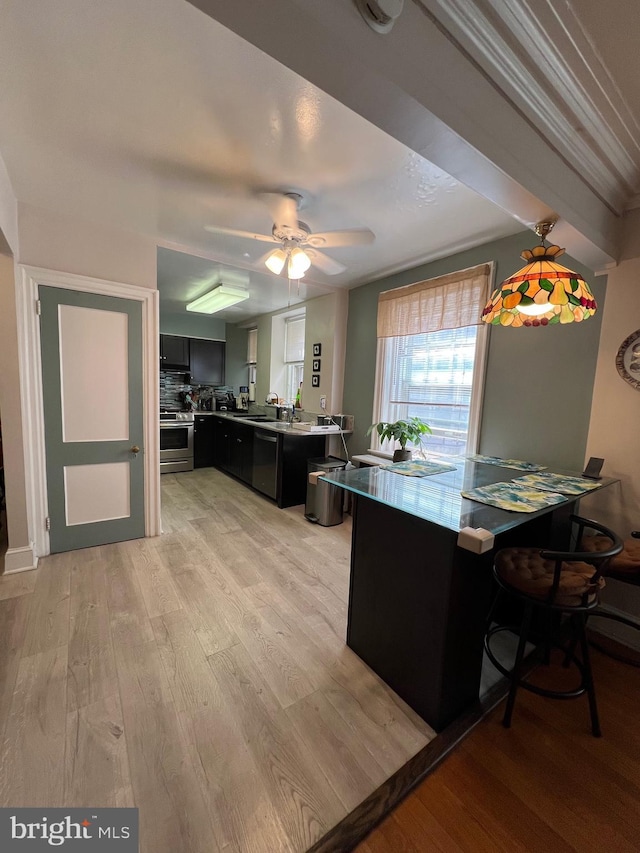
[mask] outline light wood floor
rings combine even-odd
[[[139,806],[143,853],[284,853],[305,850],[434,737],[434,732],[387,688],[344,644],[349,571],[350,523],[328,529],[308,524],[299,507],[284,511],[213,469],[162,477],[164,536],[83,550],[42,559],[38,571],[0,578],[0,806]]]
[[[501,724],[504,702],[495,709],[424,782],[356,849],[357,853],[588,853],[637,853],[640,849],[640,670],[593,652],[593,664],[603,735],[599,740],[590,735],[587,698],[558,702],[521,691],[517,699],[512,728],[506,731]]]

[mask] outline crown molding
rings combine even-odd
[[[551,0],[430,0],[413,0],[427,11],[452,40],[469,55],[526,119],[535,131],[543,136],[569,165],[614,212],[622,213],[629,197],[638,191],[640,175],[640,127],[570,3],[560,4]]]

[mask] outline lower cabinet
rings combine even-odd
[[[196,415],[194,425],[194,468],[209,467],[215,465],[215,456],[214,452],[215,442],[215,428],[217,419],[208,415]]]
[[[213,418],[215,422],[214,439],[213,464],[250,485],[252,481],[253,457],[253,427],[228,420]]]
[[[305,503],[307,486],[307,459],[325,456],[326,435],[291,436],[229,419],[212,417],[214,423],[213,464],[269,497],[275,497],[278,506],[282,508]],[[269,455],[265,455],[264,450],[254,437],[255,432],[277,438],[277,450],[273,453],[273,443],[268,443]],[[266,476],[265,467],[276,465],[275,480],[275,495],[273,491],[273,473]]]
[[[254,427],[238,423],[232,424],[233,429],[231,433],[231,445],[229,454],[230,464],[229,472],[250,486],[252,482],[253,460],[253,437]]]
[[[281,443],[279,458],[278,485],[276,498],[278,506],[282,508],[301,504],[306,502],[307,481],[307,462],[309,458],[325,457],[326,435],[312,435],[301,437],[284,434],[279,436]]]
[[[216,417],[214,417],[214,465],[224,471],[228,471],[229,440],[229,430],[230,422]]]

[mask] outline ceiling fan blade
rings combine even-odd
[[[327,275],[334,275],[342,273],[346,270],[345,266],[327,255],[315,249],[306,249],[304,250],[310,259],[311,263]]]
[[[260,193],[260,197],[262,198],[269,209],[276,227],[287,227],[297,229],[298,225],[298,216],[297,203],[296,199],[282,193]]]
[[[205,230],[211,233],[257,240],[268,242],[275,242],[273,235],[268,235],[258,234],[241,230],[222,227],[210,226],[204,226]]]
[[[346,230],[315,233],[311,234],[305,243],[315,247],[339,247],[357,245],[367,245],[375,242],[375,234],[368,229],[344,229]]]

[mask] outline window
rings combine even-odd
[[[284,351],[285,373],[285,399],[289,402],[294,402],[299,388],[303,380],[305,331],[305,316],[300,316],[286,318],[285,324],[285,342]]]
[[[373,422],[392,421],[418,416],[431,426],[434,434],[426,437],[423,448],[415,450],[415,455],[433,454],[460,455],[476,451],[483,380],[487,329],[480,326],[479,319],[488,294],[491,266],[483,266],[381,294],[378,315],[378,354]],[[372,448],[390,452],[396,448],[379,442],[377,435],[373,434]]]
[[[258,332],[257,328],[248,329],[247,361],[248,365],[248,380],[249,384],[256,382],[257,364],[257,354]]]

